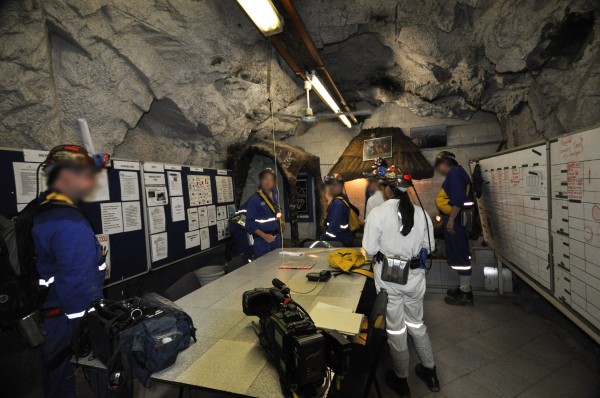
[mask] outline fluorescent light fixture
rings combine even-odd
[[[237,0],[237,1],[260,31],[266,36],[270,36],[276,34],[281,33],[283,29],[283,19],[271,1],[272,0]]]
[[[332,110],[335,114],[342,113],[340,108],[327,90],[314,73],[313,73],[308,75],[313,88]],[[339,118],[345,126],[351,129],[352,125],[346,115],[338,115]]]

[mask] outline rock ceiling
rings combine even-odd
[[[268,64],[274,107],[301,113],[304,103],[301,85],[288,68],[274,53],[233,0],[4,0],[0,6],[0,133],[4,146],[49,147],[61,141],[79,141],[76,118],[86,118],[98,147],[124,157],[209,164],[223,160],[227,146],[270,131],[271,123],[252,113],[256,109],[266,109]],[[375,107],[393,101],[418,114],[468,119],[478,109],[496,114],[511,147],[600,122],[600,3],[594,0],[421,0],[307,0],[294,2],[347,102],[360,107]],[[277,123],[279,138],[294,131],[294,123]]]

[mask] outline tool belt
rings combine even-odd
[[[388,257],[379,251],[374,259],[377,262],[382,264],[381,271],[381,279],[386,282],[404,285],[407,283],[409,271],[411,269],[417,269],[422,267],[421,258],[417,257],[410,259],[404,259],[397,257]]]

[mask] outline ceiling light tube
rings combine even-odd
[[[271,1],[272,0],[236,0],[257,27],[263,34],[265,36],[270,36],[283,32],[283,19]]]
[[[313,73],[308,75],[310,83],[312,84],[312,87],[323,100],[336,114],[341,113],[340,108],[327,90],[314,73]],[[352,125],[346,115],[340,115],[338,116],[342,123],[350,129]]]

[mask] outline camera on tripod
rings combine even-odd
[[[253,323],[260,342],[267,353],[271,362],[277,367],[283,392],[288,397],[293,392],[299,395],[309,397],[316,396],[319,389],[324,385],[329,369],[337,375],[345,375],[349,370],[351,344],[345,337],[335,330],[322,330],[317,328],[307,312],[302,306],[292,300],[289,288],[278,279],[273,279],[274,288],[257,288],[243,293],[243,310],[246,315],[259,317],[259,324]]]

